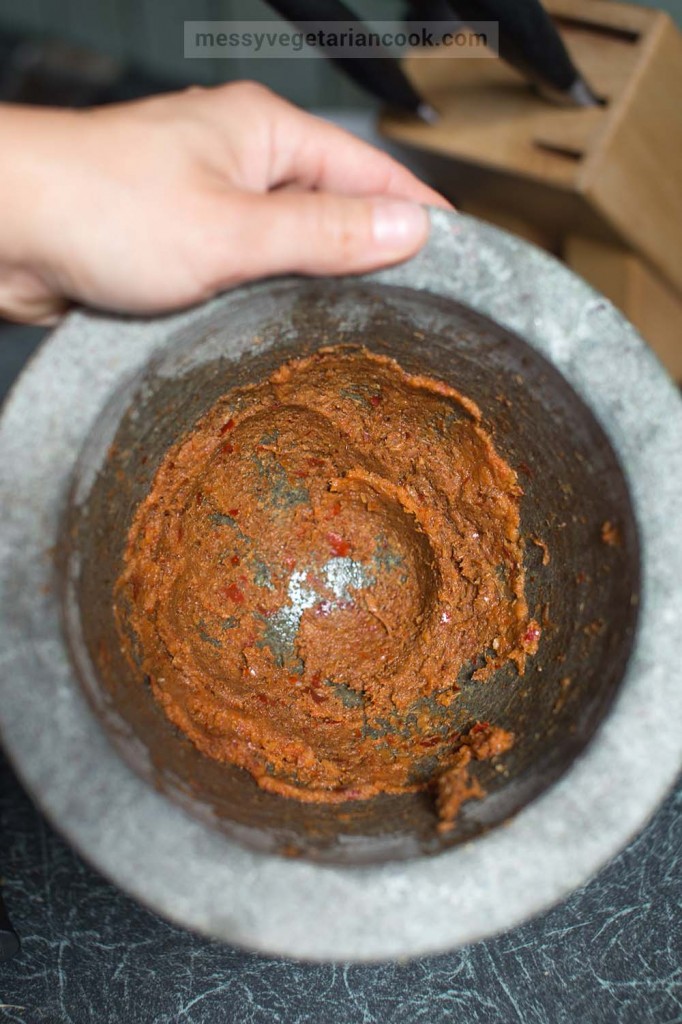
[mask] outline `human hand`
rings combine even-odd
[[[0,313],[20,321],[53,322],[71,300],[121,312],[149,314],[190,305],[245,280],[284,273],[321,274],[357,273],[400,261],[414,254],[426,240],[429,220],[421,204],[451,206],[391,158],[332,125],[298,109],[257,84],[237,83],[210,89],[197,88],[126,104],[81,111],[0,106],[0,195],[4,212],[0,241]]]

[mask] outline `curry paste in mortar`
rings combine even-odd
[[[329,348],[283,365],[265,381],[226,394],[162,460],[149,494],[135,512],[116,594],[116,612],[123,648],[141,666],[166,714],[206,756],[245,768],[263,788],[304,801],[342,801],[435,786],[442,823],[449,825],[463,800],[481,794],[463,771],[472,758],[482,759],[510,748],[512,735],[482,722],[461,736],[451,722],[462,672],[482,681],[509,660],[523,673],[526,657],[537,649],[540,627],[530,619],[525,596],[519,509],[521,490],[515,472],[496,451],[476,405],[443,382],[406,373],[394,360],[355,348]]]

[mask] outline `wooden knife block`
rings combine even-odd
[[[606,106],[580,109],[556,107],[539,97],[513,69],[496,59],[407,57],[405,64],[408,76],[442,116],[435,125],[426,125],[411,117],[385,114],[379,123],[383,133],[394,141],[420,150],[420,162],[438,188],[461,209],[513,231],[560,256],[628,315],[674,375],[682,379],[682,225],[682,37],[666,13],[605,0],[545,0],[577,66]]]

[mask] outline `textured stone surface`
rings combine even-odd
[[[0,866],[6,902],[23,942],[18,957],[0,967],[0,1020],[24,1024],[238,1024],[435,1024],[456,1019],[464,1024],[603,1024],[661,1024],[682,1021],[682,872],[682,783],[658,812],[646,830],[592,882],[545,915],[506,934],[444,956],[424,958],[404,964],[319,966],[265,958],[202,939],[158,919],[96,874],[58,838],[26,796],[4,759],[0,760]],[[43,334],[33,328],[0,328],[0,396]]]
[[[0,967],[0,1020],[22,1024],[285,1024],[434,1024],[456,1021],[466,1024],[662,1024],[682,1021],[682,942],[680,854],[682,847],[682,783],[662,807],[646,830],[590,884],[547,914],[503,935],[447,955],[376,966],[309,965],[247,953],[200,938],[160,920],[97,875],[57,837],[24,794],[4,760],[0,766],[0,854],[6,903],[23,942],[20,954]]]
[[[269,959],[208,941],[161,921],[96,874],[57,837],[25,795],[4,759],[0,760],[0,866],[6,902],[23,943],[18,957],[0,967],[0,1020],[22,1024],[224,1024],[391,1024],[398,1022],[433,1024],[457,1019],[465,1024],[546,1024],[661,1024],[682,1021],[682,879],[680,869],[682,842],[682,783],[658,812],[646,830],[592,882],[545,915],[506,934],[444,956],[424,958],[404,964],[324,966]],[[0,327],[0,397],[42,335],[42,331]]]

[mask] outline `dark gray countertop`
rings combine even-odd
[[[23,791],[4,758],[0,762],[0,867],[6,904],[23,943],[19,955],[0,966],[0,1020],[29,1024],[168,1024],[393,1024],[437,1024],[455,1019],[463,1024],[575,1024],[671,1024],[682,1021],[682,881],[682,782],[642,834],[591,883],[545,915],[502,936],[447,955],[379,966],[319,966],[265,958],[202,939],[159,920],[92,871],[51,829]],[[45,332],[0,325],[0,397]]]

